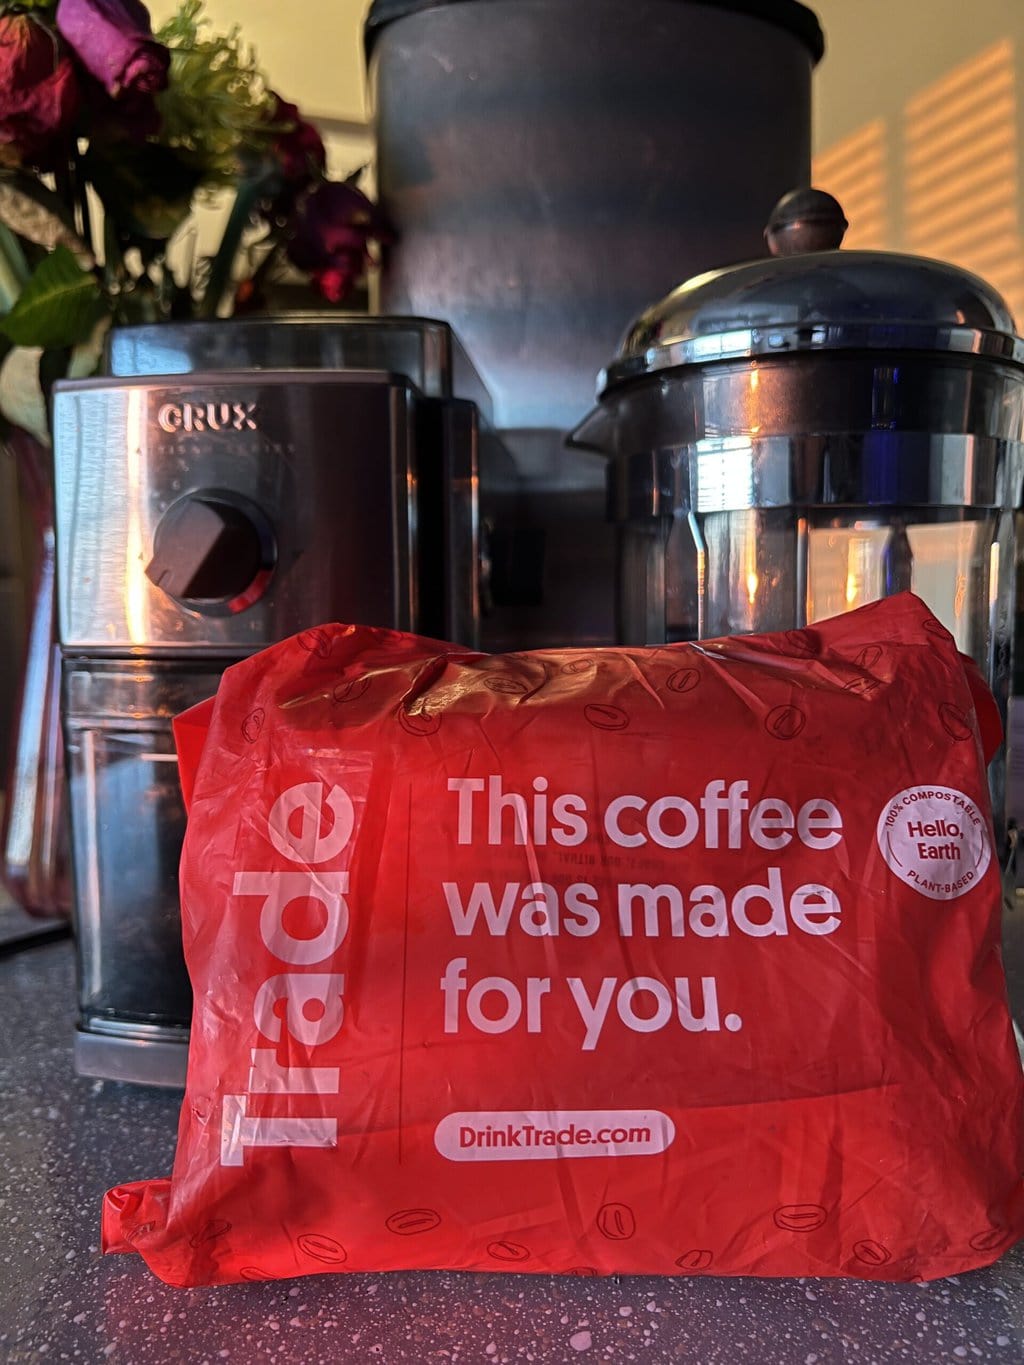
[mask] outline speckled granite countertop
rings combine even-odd
[[[366,1361],[498,1365],[502,1362],[688,1361],[692,1365],[745,1362],[767,1365],[828,1365],[832,1362],[994,1362],[1017,1365],[1024,1359],[1024,1244],[990,1269],[924,1286],[872,1285],[849,1281],[616,1278],[605,1280],[465,1274],[350,1275],[187,1291],[172,1290],[153,1278],[138,1259],[98,1255],[98,1218],[101,1193],[116,1182],[170,1171],[179,1098],[171,1093],[79,1079],[72,1074],[73,953],[67,942],[35,948],[0,961],[4,1029],[0,1038],[0,1360],[6,1365],[64,1361],[120,1365],[167,1365],[171,1362],[321,1365]]]

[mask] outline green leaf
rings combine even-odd
[[[12,310],[0,324],[0,331],[16,344],[23,346],[66,347],[87,340],[106,305],[99,283],[94,275],[80,266],[71,251],[63,245],[59,245],[39,263]]]

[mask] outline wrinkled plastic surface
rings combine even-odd
[[[577,1273],[698,1273],[929,1279],[991,1263],[1023,1233],[1021,1076],[1008,1016],[998,937],[1000,882],[990,828],[984,757],[1000,740],[993,706],[971,665],[920,601],[904,594],[805,630],[645,650],[559,650],[488,657],[385,631],[333,625],[307,632],[227,670],[215,701],[182,717],[177,733],[190,812],[182,866],[183,937],[196,1000],[186,1095],[173,1177],[121,1186],[106,1195],[104,1250],[138,1252],[166,1282],[190,1285],[325,1272],[435,1267]]]

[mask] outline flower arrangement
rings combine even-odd
[[[326,178],[324,145],[315,127],[273,90],[236,28],[224,35],[213,32],[200,0],[184,0],[173,18],[154,34],[148,10],[137,0],[0,0],[0,362],[0,410],[8,420],[38,430],[44,409],[39,396],[59,376],[88,374],[95,367],[107,326],[214,315],[259,306],[266,283],[289,264],[306,273],[315,289],[332,304],[343,301],[371,259],[368,243],[386,241],[389,233],[378,211],[351,179],[339,183]],[[194,209],[206,198],[225,189],[235,196],[218,247],[207,258],[195,255]],[[25,364],[37,371],[40,388],[26,392]]]

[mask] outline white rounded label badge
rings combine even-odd
[[[923,785],[902,790],[886,804],[879,819],[876,832],[879,847],[888,866],[898,877],[926,897],[937,900],[955,899],[973,889],[985,874],[991,858],[991,844],[986,818],[973,800],[961,791],[949,787]]]

